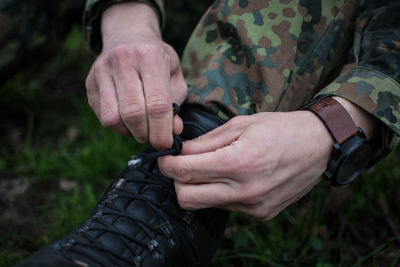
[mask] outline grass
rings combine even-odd
[[[84,79],[92,59],[84,47],[79,32],[76,28],[69,36],[58,54],[32,75],[32,70],[17,73],[0,87],[2,123],[0,154],[0,233],[0,266],[10,266],[52,240],[62,236],[73,229],[88,216],[112,178],[124,166],[131,155],[141,150],[142,146],[131,139],[115,134],[101,126],[87,104],[84,89]],[[400,180],[399,154],[397,150],[386,161],[366,173],[350,186],[332,189],[324,181],[304,198],[287,209],[268,223],[258,222],[243,214],[232,213],[227,231],[212,266],[316,266],[320,267],[339,266],[398,266],[400,262],[400,195],[398,191]]]

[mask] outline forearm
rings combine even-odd
[[[138,35],[161,39],[161,32],[157,16],[153,9],[148,5],[144,3],[131,1],[133,2],[125,2],[114,4],[108,8],[107,8],[102,17],[101,24],[101,29],[103,44],[103,49],[106,49],[116,43],[123,43],[133,39]]]

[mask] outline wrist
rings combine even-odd
[[[346,184],[354,180],[366,167],[372,156],[372,147],[361,127],[367,130],[371,139],[376,128],[375,121],[354,104],[343,99],[336,100],[332,97],[326,96],[318,99],[311,102],[303,108],[309,111],[319,118],[329,132],[334,141],[333,150],[327,169],[324,173],[325,177],[329,180],[333,186]]]
[[[378,122],[376,118],[366,112],[355,104],[349,101],[344,98],[336,96],[331,97],[334,99],[342,105],[349,114],[357,127],[361,128],[364,132],[368,140],[371,140],[375,134],[378,126]]]
[[[317,157],[319,162],[323,167],[321,170],[321,174],[327,167],[333,150],[334,140],[326,127],[320,119],[311,112],[307,111],[295,111],[299,113],[299,128],[303,128],[307,131],[305,134],[308,138],[308,146],[313,147],[312,151]]]
[[[101,30],[103,45],[105,47],[120,42],[124,42],[137,39],[137,36],[145,37],[148,39],[152,38],[157,39],[162,39],[157,15],[149,5],[141,2],[131,1],[114,4],[106,9],[102,16],[101,23]]]

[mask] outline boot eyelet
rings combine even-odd
[[[136,267],[141,267],[143,264],[143,258],[140,256],[135,256],[135,259],[134,257],[133,263],[134,263]]]
[[[150,240],[147,244],[151,252],[153,252],[159,245],[159,244],[156,240],[152,239],[154,240]]]
[[[160,253],[156,252],[155,251],[152,255],[154,260],[159,261],[163,260],[162,259],[162,255]]]
[[[173,230],[173,228],[170,222],[168,221],[166,222],[160,227],[164,234],[167,238],[170,238]]]
[[[93,220],[96,220],[103,216],[103,215],[102,211],[99,211],[93,216]]]
[[[69,240],[67,243],[65,243],[64,247],[68,248],[73,246],[76,242],[74,239]]]
[[[184,214],[183,219],[187,224],[191,224],[192,223],[194,218],[194,214],[188,211]]]

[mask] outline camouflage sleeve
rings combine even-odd
[[[353,51],[351,52],[354,63],[349,65],[343,70],[341,75],[318,94],[325,94],[338,95],[351,101],[379,119],[387,127],[383,126],[380,136],[382,149],[386,151],[392,149],[399,142],[400,128],[400,23],[399,17],[400,11],[400,2],[389,6],[383,7],[363,15],[358,21],[355,33]]]
[[[100,23],[102,14],[106,8],[115,3],[127,1],[129,0],[87,0],[83,16],[83,24],[86,42],[91,50],[96,53],[100,53],[102,46]],[[164,0],[135,0],[137,1],[149,4],[155,11],[158,15],[161,27],[163,26],[164,22]]]

